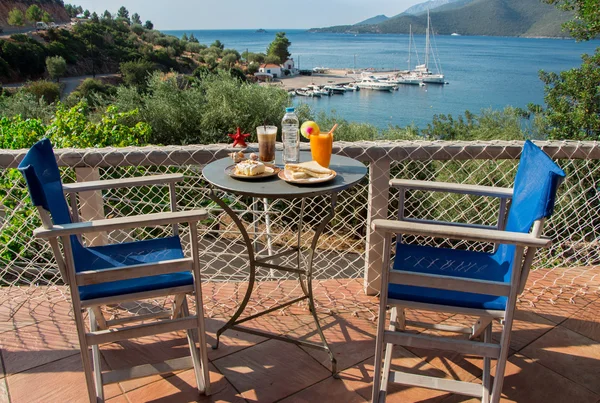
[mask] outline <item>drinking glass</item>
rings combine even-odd
[[[275,162],[275,148],[277,132],[277,126],[262,126],[256,127],[259,147],[259,160],[264,163],[271,163],[271,164]]]

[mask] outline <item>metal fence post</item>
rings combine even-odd
[[[88,221],[101,219],[105,219],[104,207],[104,203],[101,190],[96,191],[87,191],[79,193],[79,216],[81,221]],[[100,180],[100,172],[99,168],[75,168],[76,178],[78,182]],[[107,234],[106,232],[100,232],[86,235],[86,244],[89,246],[96,246],[108,244]]]
[[[384,237],[374,233],[369,225],[374,219],[387,218],[388,212],[389,186],[390,162],[390,158],[382,158],[371,163],[369,167],[369,196],[367,222],[366,249],[365,269],[364,278],[364,290],[367,295],[375,295],[379,293],[380,289],[380,285],[379,281],[383,259],[382,253],[384,241]]]

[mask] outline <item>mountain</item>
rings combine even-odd
[[[431,10],[438,8],[438,7],[457,2],[462,0],[430,0],[425,2],[414,5],[405,10],[402,14],[408,14],[417,15],[427,11],[428,9]]]
[[[390,18],[384,15],[377,15],[377,16],[367,19],[358,23],[354,24],[356,26],[377,24],[385,21],[389,19]]]
[[[431,12],[431,19],[435,34],[448,35],[455,32],[464,35],[507,36],[540,37],[563,37],[568,36],[561,28],[561,24],[571,18],[572,14],[561,11],[550,5],[543,3],[538,0],[462,0],[462,2],[450,3],[439,7]],[[403,13],[377,24],[354,26],[339,26],[310,30],[314,32],[384,33],[408,33],[411,25],[413,33],[420,34],[425,33],[427,22],[426,14],[413,15]],[[449,7],[456,5],[461,6],[457,8]]]

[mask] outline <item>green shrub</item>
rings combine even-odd
[[[150,73],[155,70],[155,66],[152,62],[141,60],[136,60],[138,61],[133,61],[121,63],[120,68],[125,84],[140,87],[144,87]]]
[[[25,91],[30,93],[34,95],[38,100],[43,100],[49,104],[57,101],[60,97],[60,88],[58,84],[54,83],[44,80],[38,80],[40,81],[29,82],[25,88]]]
[[[11,96],[3,95],[0,99],[0,116],[12,117],[13,116],[20,116],[24,119],[41,119],[44,123],[48,123],[54,115],[55,108],[54,104],[48,105],[44,99],[40,99],[35,95],[24,90],[20,90]]]

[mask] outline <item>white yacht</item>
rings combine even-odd
[[[313,90],[311,91],[315,94],[317,94],[320,96],[329,96],[331,95],[331,91],[324,89],[323,89],[318,86],[314,84],[310,84],[312,85],[307,85],[308,89]]]
[[[357,83],[357,86],[361,89],[368,89],[382,91],[390,91],[394,90],[394,84],[381,82],[371,75],[367,76],[363,76],[360,82]]]

